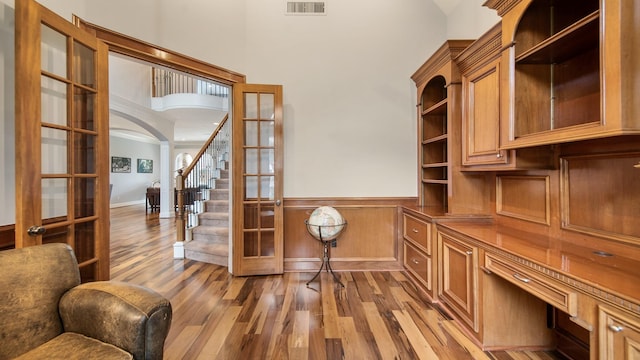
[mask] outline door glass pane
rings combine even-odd
[[[257,146],[259,145],[258,140],[258,122],[256,121],[246,121],[244,122],[245,126],[245,145],[248,146]]]
[[[45,25],[41,25],[41,69],[48,72],[67,79],[67,65],[66,60],[67,56],[67,45],[66,43],[67,37]]]
[[[245,204],[244,209],[244,221],[243,225],[244,229],[256,229],[259,227],[258,220],[259,222],[258,208],[258,204]]]
[[[274,94],[266,94],[262,93],[264,94],[260,94],[260,119],[274,119]]]
[[[275,254],[274,235],[274,231],[261,231],[260,242],[260,256],[274,256]]]
[[[88,222],[82,223],[77,223],[75,226],[75,242],[74,251],[76,256],[79,263],[93,259],[95,256],[95,223],[92,221]]]
[[[76,87],[74,91],[74,127],[89,130],[95,130],[94,117],[95,93],[81,88]]]
[[[257,232],[245,232],[243,237],[244,245],[243,243],[244,253],[245,257],[259,256],[259,241]]]
[[[274,146],[274,121],[260,121],[260,146]]]
[[[255,93],[245,93],[244,96],[244,118],[255,119],[257,118],[258,111],[257,113],[258,106],[257,99],[257,94]]]
[[[260,218],[260,222],[261,228],[274,228],[274,218],[275,214],[273,205],[269,206],[263,206],[265,205],[261,206]]]
[[[83,283],[90,282],[98,280],[95,275],[98,273],[97,265],[99,264],[97,262],[93,262],[79,268],[80,272],[81,282]]]
[[[42,244],[55,243],[66,243],[69,236],[70,230],[69,226],[66,225],[57,227],[48,228],[42,237]],[[45,223],[43,220],[43,224]]]
[[[67,84],[63,82],[45,76],[41,76],[41,121],[44,123],[51,123],[66,126],[67,124]]]
[[[85,217],[94,216],[95,192],[95,178],[74,178],[74,184],[75,208],[74,210],[76,219]]]
[[[74,166],[73,173],[78,174],[95,174],[95,158],[96,136],[91,134],[87,134],[76,132],[74,134],[75,139],[74,144]]]
[[[262,199],[274,200],[274,177],[272,176],[261,176],[260,181],[261,182],[260,197]]]
[[[73,77],[74,81],[88,87],[95,88],[95,84],[94,51],[91,49],[76,41],[74,41],[74,70]]]
[[[41,151],[42,160],[41,158],[42,174],[64,174],[68,173],[67,162],[67,131],[44,127],[42,128]]]
[[[260,174],[274,174],[274,149],[260,149]]]
[[[245,200],[254,200],[258,198],[258,177],[256,176],[246,176],[245,179]]]
[[[257,174],[259,173],[258,164],[258,150],[256,149],[246,149],[245,152],[245,168],[246,168],[245,172],[248,174]]]
[[[42,219],[61,218],[66,219],[67,215],[67,200],[68,196],[67,185],[67,179],[61,178],[63,179],[42,179]]]

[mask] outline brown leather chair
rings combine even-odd
[[[0,251],[0,359],[162,359],[164,343],[170,327],[172,312],[171,303],[159,294],[147,288],[121,282],[105,281],[80,284],[80,275],[76,258],[72,249],[67,244],[48,244],[24,248]]]

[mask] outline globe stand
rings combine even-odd
[[[330,262],[329,247],[331,243],[337,240],[337,236],[330,239],[324,239],[322,235],[322,228],[325,227],[346,226],[346,222],[342,224],[334,225],[310,225],[306,219],[305,221],[308,232],[315,238],[323,244],[323,260],[321,266],[318,271],[311,280],[309,280],[306,284],[309,288],[309,284],[315,280],[324,268],[328,272],[330,272],[333,277],[335,281],[343,287],[345,287],[341,281],[338,278],[331,267]],[[317,227],[318,229],[318,235],[317,238],[311,230],[310,230],[310,226]]]

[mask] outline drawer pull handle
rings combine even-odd
[[[419,231],[417,229],[413,228],[412,231],[414,233],[418,233]]]
[[[529,283],[530,281],[531,280],[517,273],[514,273],[512,276],[516,279],[520,281],[525,283]]]
[[[412,262],[417,265],[418,263],[419,265],[419,261],[414,258],[412,258]]]
[[[607,327],[612,331],[618,333],[625,329],[621,326],[611,324]]]
[[[473,251],[469,250],[471,251],[466,251],[467,256],[468,255],[472,255],[473,253]]]
[[[481,266],[480,269],[485,273],[489,275],[493,274],[492,273],[492,271],[487,268],[483,266]]]

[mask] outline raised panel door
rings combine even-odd
[[[447,304],[449,308],[457,314],[463,322],[475,331],[479,332],[478,315],[478,249],[465,244],[446,234],[439,232],[438,237],[439,246],[438,261],[439,284],[438,293],[440,300]]]
[[[606,360],[636,360],[640,359],[640,320],[629,315],[603,306],[599,307],[599,359]]]

